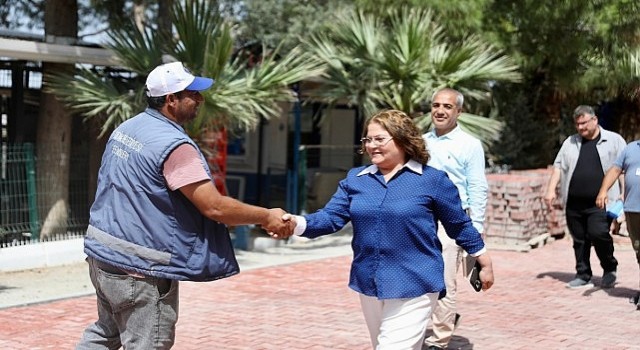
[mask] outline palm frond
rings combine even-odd
[[[376,95],[377,87],[380,83],[379,70],[375,65],[380,54],[379,47],[382,36],[378,28],[382,24],[372,16],[367,16],[360,12],[354,11],[344,11],[336,14],[336,23],[325,33],[317,33],[305,42],[305,49],[318,59],[326,64],[326,70],[320,81],[321,88],[310,93],[311,97],[331,105],[344,104],[358,107],[368,116],[376,111],[378,98]]]
[[[107,47],[113,51],[119,59],[123,67],[133,72],[146,76],[153,68],[162,63],[163,45],[158,34],[151,28],[147,27],[141,31],[137,29],[132,19],[131,21],[122,23],[120,27],[107,31],[107,36],[109,40]]]
[[[491,46],[483,43],[478,38],[470,37],[461,44],[453,45],[449,44],[441,27],[436,23],[430,11],[406,8],[390,10],[389,21],[380,21],[372,15],[366,15],[353,10],[338,14],[331,28],[326,33],[314,35],[306,44],[309,50],[327,65],[327,71],[315,96],[329,104],[344,103],[356,106],[370,116],[379,108],[394,108],[415,115],[436,89],[444,87],[456,88],[464,94],[469,102],[490,100],[490,85],[497,81],[519,81],[520,75],[513,61]],[[461,126],[487,142],[491,142],[500,133],[501,123],[490,119],[466,114],[459,118]],[[416,120],[424,127],[430,126],[430,117],[424,115]]]
[[[518,70],[517,64],[510,58],[503,55],[488,44],[484,44],[478,38],[472,38],[455,50],[448,50],[449,55],[443,58],[442,62],[443,72],[448,86],[469,85],[478,85],[478,81],[484,84],[489,81],[517,82],[521,80],[521,76]]]
[[[48,84],[48,90],[54,93],[68,106],[76,112],[83,115],[87,118],[100,118],[104,120],[101,130],[100,137],[110,130],[131,117],[142,104],[142,98],[141,94],[136,95],[132,93],[123,94],[120,88],[115,84],[115,80],[106,78],[89,69],[80,69],[76,75],[53,75]]]
[[[614,62],[595,62],[590,65],[583,75],[584,86],[589,87],[597,86],[607,96],[625,95],[628,99],[635,100],[640,96],[640,49],[636,48],[628,53],[621,59]]]
[[[112,76],[102,76],[87,70],[81,70],[78,75],[59,77],[58,85],[51,88],[73,108],[86,117],[104,119],[103,133],[134,115],[144,107],[143,84],[145,77],[153,68],[162,63],[163,53],[181,61],[196,74],[215,78],[216,82],[212,88],[204,92],[205,103],[197,119],[189,128],[194,136],[202,129],[213,125],[222,126],[238,125],[245,129],[254,128],[260,117],[270,118],[280,115],[279,103],[292,100],[294,96],[289,85],[323,73],[324,64],[311,55],[305,54],[296,49],[280,57],[277,52],[253,68],[233,56],[233,40],[230,27],[222,21],[214,1],[174,1],[173,20],[176,35],[159,32],[148,27],[140,32],[131,21],[108,31],[109,48],[114,51],[125,69],[137,73],[131,78],[120,82]]]
[[[206,65],[207,67],[207,59],[211,50],[224,54],[228,60],[231,54],[231,46],[227,45],[218,45],[222,42],[215,40],[226,33],[221,33],[228,29],[224,24],[223,20],[219,13],[216,2],[206,1],[188,1],[184,2],[175,2],[173,7],[172,18],[177,35],[174,47],[167,48],[179,61],[188,63],[190,69],[198,73],[203,73]]]
[[[299,48],[295,48],[283,56],[279,58],[277,50],[252,69],[238,69],[238,65],[228,64],[219,76],[213,88],[205,92],[206,103],[201,116],[204,120],[198,122],[203,124],[224,122],[243,129],[250,129],[255,127],[260,117],[268,119],[280,116],[281,112],[280,103],[294,101],[296,97],[290,85],[312,77],[321,75],[325,69],[323,63],[307,53],[301,52]]]

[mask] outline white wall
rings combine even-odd
[[[249,173],[254,174],[258,173],[258,168],[259,164],[258,157],[262,150],[263,158],[261,173],[266,174],[268,168],[286,170],[287,152],[287,147],[288,119],[291,112],[291,103],[281,103],[282,114],[280,118],[274,118],[263,122],[261,126],[263,131],[262,143],[259,142],[259,129],[253,130],[247,133],[245,139],[245,149],[246,151],[244,156],[235,156],[229,155],[227,159],[227,171],[235,173]]]
[[[342,146],[354,144],[354,137],[356,117],[355,111],[350,109],[333,109],[324,111],[324,117],[321,126],[321,143],[324,145],[335,145]],[[346,156],[343,152],[353,153],[352,149],[346,149],[338,151],[331,151],[321,152],[321,156],[320,163],[321,167],[340,168],[350,169],[353,166],[351,157]],[[332,156],[339,152],[343,154],[339,156]]]
[[[7,247],[0,249],[0,272],[18,271],[28,269],[48,267],[64,265],[82,262],[86,257],[84,250],[84,238],[76,238],[76,239],[56,241],[50,241],[12,247]]]
[[[281,117],[277,119],[271,119],[263,125],[263,148],[262,152],[265,158],[262,167],[262,172],[266,174],[268,167],[272,170],[286,172],[287,160],[288,152],[294,151],[287,149],[289,126],[288,120],[292,112],[292,103],[281,103],[280,106],[283,112]]]

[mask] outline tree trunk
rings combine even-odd
[[[134,21],[138,30],[138,31],[143,32],[144,28],[145,16],[145,11],[146,7],[144,1],[145,0],[134,0],[133,11]]]
[[[174,0],[168,0],[164,1],[160,1],[158,4],[158,15],[157,22],[159,32],[171,33],[172,26],[171,17],[171,13]]]
[[[41,96],[37,130],[37,169],[40,216],[43,220],[40,238],[45,239],[59,233],[65,233],[67,228],[71,137],[71,116],[63,105],[55,96],[44,91],[51,74],[72,70],[75,66],[68,64],[43,62],[43,89]],[[75,44],[77,40],[78,23],[77,4],[76,0],[48,0],[45,6],[45,35],[47,43],[68,44]]]

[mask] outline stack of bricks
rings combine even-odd
[[[551,169],[535,169],[523,171],[513,171],[507,174],[487,174],[487,180],[489,185],[488,198],[485,222],[485,235],[488,243],[512,246],[517,245],[527,246],[534,239],[543,235],[562,236],[566,225],[563,210],[558,199],[551,210],[547,210],[543,199],[546,192],[546,186],[551,173]]]
[[[543,207],[545,211],[546,225],[547,232],[553,237],[559,239],[565,235],[566,229],[566,220],[564,208],[561,200],[559,196],[559,184],[556,190],[557,197],[549,209],[543,201]],[[553,168],[551,166],[545,169],[537,169],[518,171],[513,171],[510,173],[514,174],[541,178],[543,181],[543,186],[542,191],[540,194],[543,199],[547,191],[547,183],[552,174]]]

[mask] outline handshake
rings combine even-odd
[[[269,216],[265,222],[261,224],[261,227],[266,230],[271,237],[275,239],[284,239],[288,238],[294,234],[294,230],[297,224],[294,216],[290,214],[279,208],[275,208],[271,209],[268,209],[269,213]]]

